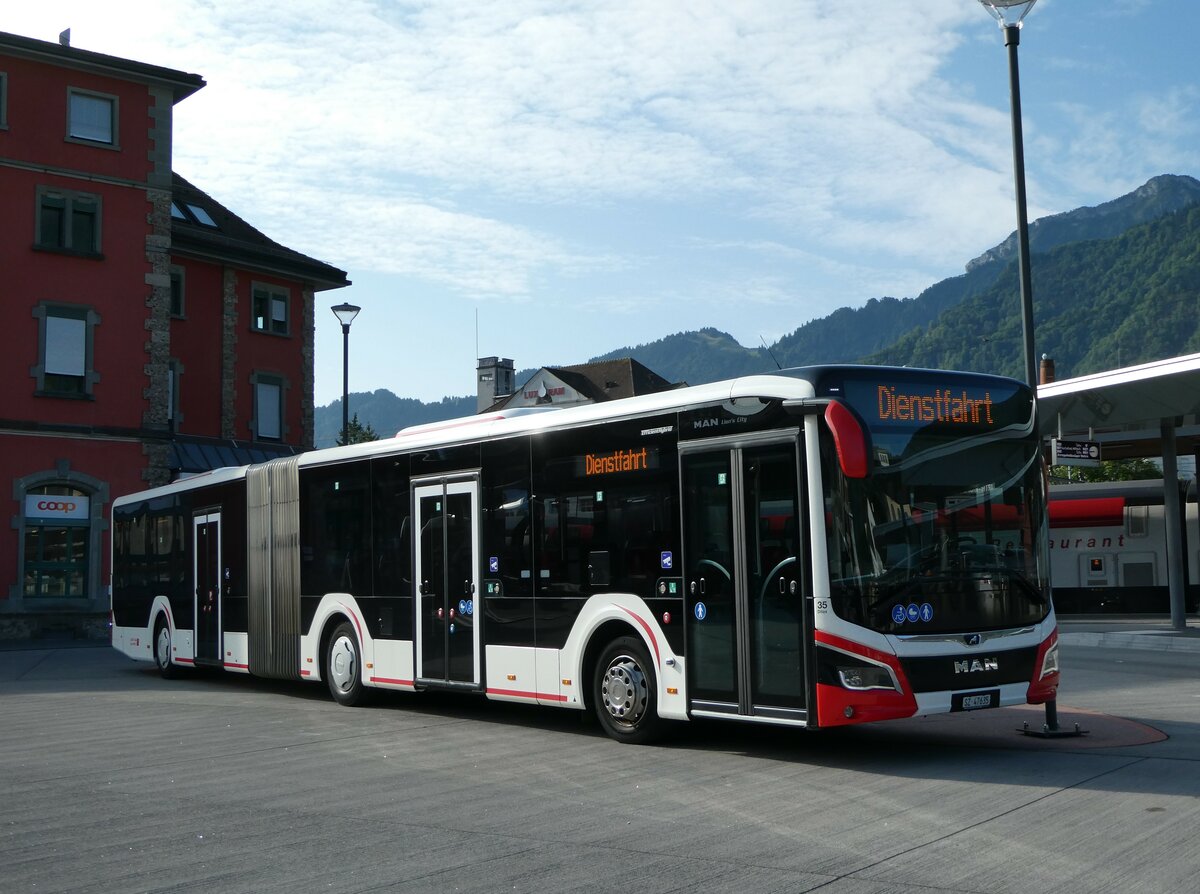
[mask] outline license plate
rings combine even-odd
[[[991,691],[971,693],[963,693],[952,696],[951,711],[970,711],[998,707],[999,703],[999,690],[991,690]]]

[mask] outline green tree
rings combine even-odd
[[[1064,481],[1069,480],[1076,483],[1160,479],[1163,471],[1152,460],[1137,458],[1139,459],[1110,460],[1102,461],[1098,467],[1078,467],[1059,465],[1050,467],[1051,478],[1056,481]]]
[[[357,413],[355,413],[347,426],[344,441],[341,436],[337,441],[337,446],[375,441],[379,440],[379,436],[374,430],[369,422],[364,425],[359,422]]]

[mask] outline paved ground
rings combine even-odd
[[[441,698],[392,696],[371,709],[339,709],[319,687],[202,674],[171,682],[107,649],[0,651],[0,891],[612,891],[812,891],[842,894],[1068,891],[1194,892],[1200,861],[1200,652],[1065,645],[1061,715],[1067,722],[1081,716],[1097,730],[1084,740],[1046,741],[1022,738],[1014,728],[1036,711],[1011,709],[811,734],[716,723],[688,725],[671,743],[643,748],[617,745],[574,713]]]

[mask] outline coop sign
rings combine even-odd
[[[68,521],[87,521],[90,517],[90,506],[89,497],[38,494],[25,496],[25,518],[30,519],[38,519]]]

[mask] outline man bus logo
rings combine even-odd
[[[52,501],[41,500],[37,502],[37,509],[45,511],[73,512],[77,507],[76,502]]]
[[[985,658],[960,661],[954,661],[954,670],[955,674],[993,671],[998,671],[998,661],[994,658]]]
[[[976,633],[965,636],[964,639],[965,644],[969,646],[977,646],[982,642],[982,638],[980,634]]]

